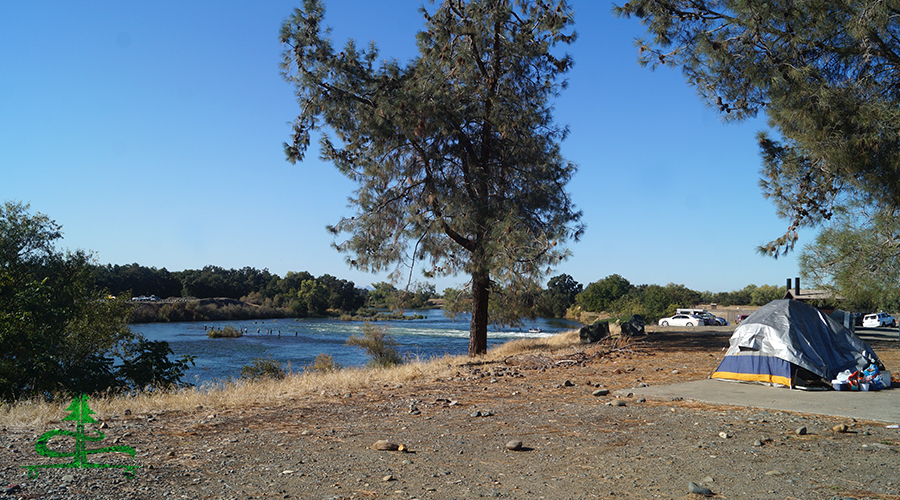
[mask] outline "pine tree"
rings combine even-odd
[[[793,249],[799,227],[815,227],[829,220],[837,207],[855,198],[866,199],[879,208],[889,210],[900,207],[900,24],[895,3],[866,0],[795,2],[791,1],[685,0],[635,0],[614,9],[619,16],[639,18],[646,25],[649,39],[638,40],[641,64],[653,66],[666,65],[681,68],[689,84],[727,120],[740,120],[764,111],[775,134],[760,133],[759,142],[763,158],[761,187],[764,195],[773,201],[780,215],[790,223],[785,234],[759,249],[774,256]]]
[[[571,12],[564,0],[553,5],[527,0],[443,0],[434,12],[422,10],[426,25],[418,35],[419,56],[404,66],[392,60],[380,62],[374,43],[362,51],[351,40],[339,53],[333,49],[324,24],[324,10],[319,0],[309,0],[284,23],[280,38],[284,46],[283,77],[295,87],[301,110],[285,149],[289,162],[303,161],[313,131],[321,130],[321,155],[359,185],[350,201],[357,211],[329,228],[335,236],[349,235],[335,244],[352,266],[371,271],[393,270],[395,279],[415,265],[423,265],[425,277],[453,275],[463,271],[471,276],[472,308],[469,354],[486,353],[491,290],[531,290],[527,281],[543,276],[548,268],[568,256],[564,241],[579,237],[584,228],[565,187],[577,167],[561,156],[559,144],[567,131],[553,122],[550,101],[566,84],[559,79],[573,65],[570,57],[554,55],[553,47],[573,41]]]

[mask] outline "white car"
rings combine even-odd
[[[864,316],[862,326],[866,328],[877,328],[885,326],[896,326],[896,319],[892,316],[886,313],[880,312],[882,313],[871,314]]]
[[[657,323],[661,326],[694,326],[703,325],[706,321],[695,316],[684,314],[676,314],[675,316],[660,319]]]

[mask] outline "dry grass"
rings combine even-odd
[[[360,391],[370,388],[396,385],[412,381],[425,381],[451,377],[456,373],[456,367],[471,362],[471,358],[464,356],[446,356],[439,358],[412,361],[389,368],[355,367],[328,372],[312,371],[288,374],[284,379],[240,380],[227,383],[131,395],[103,395],[93,397],[88,405],[100,418],[111,415],[123,415],[126,409],[136,414],[157,414],[167,412],[181,412],[208,411],[212,409],[237,408],[271,404],[285,397],[305,397],[312,398]],[[28,400],[10,404],[0,404],[0,427],[39,428],[60,420],[71,401],[63,400],[52,402]],[[556,350],[580,344],[578,331],[569,331],[545,338],[516,340],[497,346],[489,351],[480,361],[493,362],[520,354]]]

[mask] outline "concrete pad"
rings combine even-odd
[[[747,383],[733,382],[715,379],[708,379],[671,385],[618,390],[613,393],[618,396],[643,397],[649,399],[675,400],[680,399],[710,404],[739,406],[844,417],[883,422],[889,424],[900,424],[900,388],[895,384],[892,389],[866,392],[848,391],[805,391]]]

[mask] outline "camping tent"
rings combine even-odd
[[[763,383],[790,387],[820,385],[830,385],[830,381],[846,369],[854,370],[865,367],[872,363],[884,369],[875,353],[863,340],[817,309],[799,301],[785,299],[771,302],[753,313],[736,328],[730,340],[730,346],[711,378]]]

